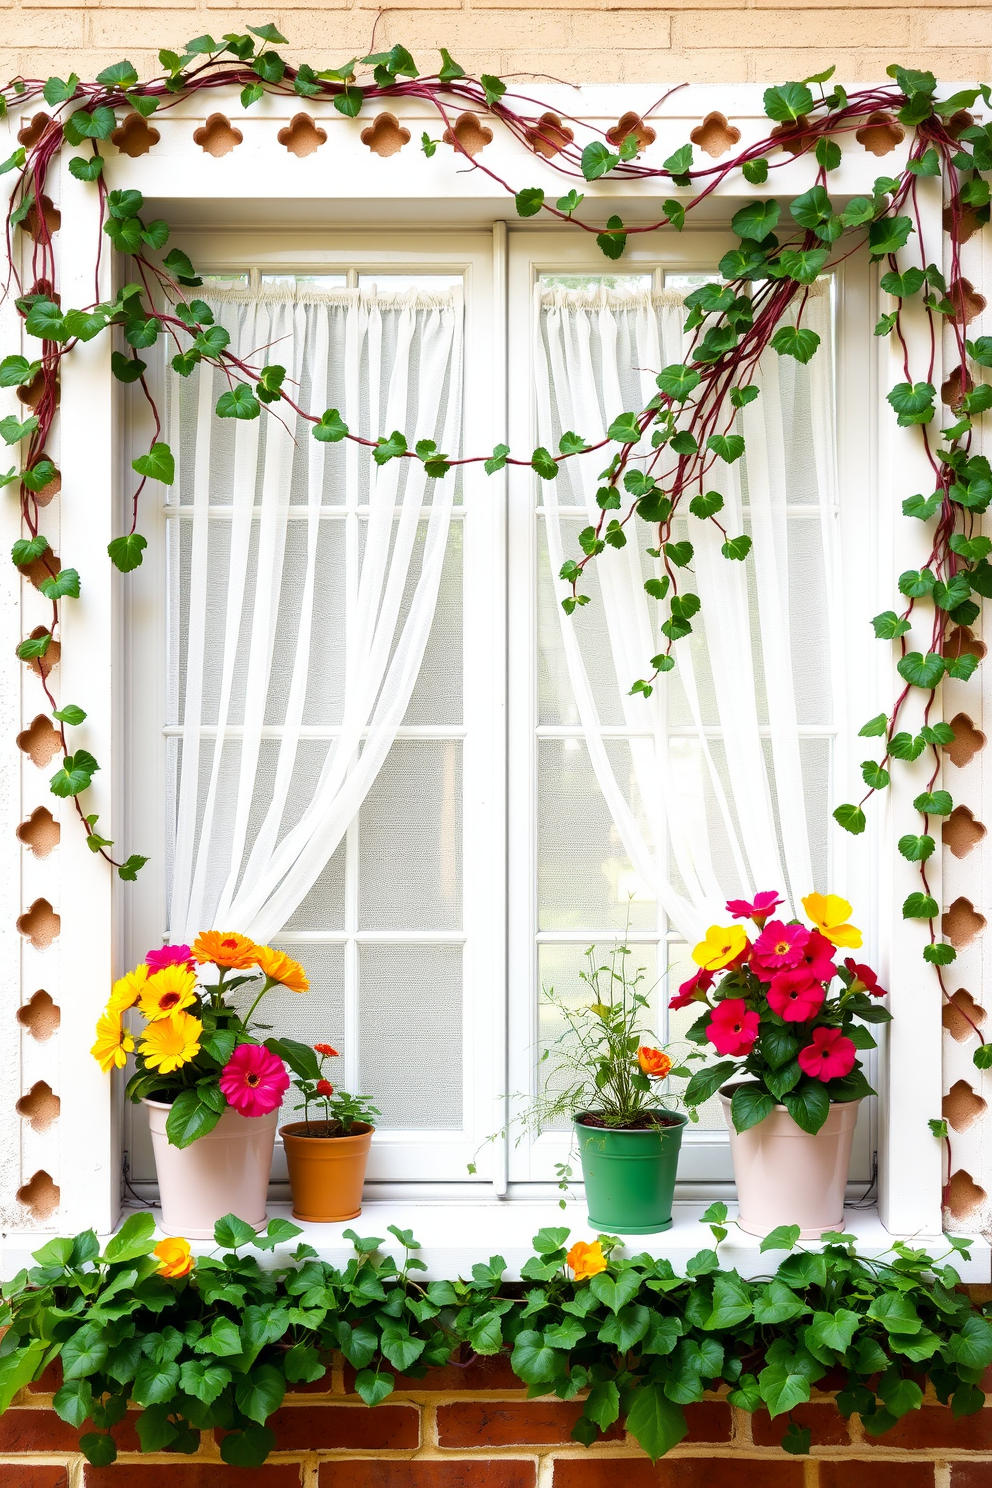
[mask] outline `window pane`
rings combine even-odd
[[[378,1129],[431,1130],[456,1129],[462,1125],[462,948],[448,945],[363,945],[359,946],[360,1087],[382,1111]]]

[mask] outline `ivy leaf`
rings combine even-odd
[[[43,580],[39,585],[39,589],[45,598],[54,601],[64,597],[78,598],[80,591],[80,580],[78,572],[73,568],[61,569],[57,576]]]
[[[771,199],[763,202],[753,202],[738,211],[732,218],[731,228],[740,239],[762,242],[769,234],[774,232],[780,218],[780,205],[777,200]]]
[[[175,462],[169,445],[163,442],[154,442],[147,454],[141,455],[132,461],[132,467],[139,475],[156,480],[163,484],[173,485],[175,476]]]
[[[932,919],[938,914],[938,906],[935,899],[927,894],[918,891],[908,895],[903,904],[902,911],[903,918]]]
[[[261,409],[260,403],[249,385],[244,383],[240,383],[223,393],[218,400],[215,411],[218,417],[251,420],[259,416]]]
[[[733,463],[743,455],[745,448],[745,441],[743,436],[737,434],[725,435],[710,435],[707,441],[707,448],[711,450],[720,458],[727,463]]]
[[[883,712],[867,722],[859,731],[859,737],[877,737],[885,734],[887,727],[887,716]]]
[[[131,88],[139,82],[138,74],[131,61],[123,60],[104,69],[96,75],[96,81],[109,88],[117,87],[123,89]]]
[[[627,1429],[654,1463],[685,1437],[688,1429],[683,1409],[667,1397],[661,1384],[651,1381],[635,1386],[630,1399],[627,1416]]]
[[[51,643],[52,637],[50,633],[46,631],[40,635],[29,637],[19,643],[16,649],[16,653],[21,660],[28,660],[43,657],[47,652]]]
[[[124,863],[119,865],[117,870],[119,878],[124,881],[136,881],[138,871],[150,860],[146,857],[135,854],[130,856]]]
[[[912,685],[927,689],[936,687],[944,673],[945,667],[944,658],[937,653],[930,652],[925,655],[912,651],[898,661],[897,670],[904,680]]]
[[[78,726],[86,719],[87,715],[83,709],[73,704],[68,704],[53,712],[53,717],[57,720],[71,726]]]
[[[559,467],[553,456],[544,447],[539,447],[533,451],[531,459],[531,466],[540,477],[545,480],[555,479],[559,473]]]
[[[627,237],[622,219],[616,214],[608,218],[606,230],[598,234],[596,240],[603,254],[612,260],[618,260],[624,253]]]
[[[935,840],[928,835],[916,835],[908,834],[901,837],[898,842],[898,850],[907,860],[913,862],[924,861],[930,857],[935,849]]]
[[[525,188],[515,193],[515,205],[518,216],[525,218],[536,215],[542,208],[545,198],[545,194],[542,188]]]
[[[275,1432],[263,1425],[253,1425],[240,1431],[231,1431],[225,1434],[220,1443],[220,1454],[223,1461],[237,1467],[249,1468],[260,1467],[278,1442]],[[360,1389],[356,1379],[356,1389]]]
[[[895,253],[905,245],[910,234],[914,229],[911,219],[907,216],[881,217],[870,224],[868,235],[868,242],[872,257],[876,259]],[[846,218],[854,204],[853,200],[844,215]]]
[[[701,376],[695,369],[682,364],[674,364],[665,368],[656,378],[657,385],[664,394],[678,402],[684,402],[700,384]]]
[[[147,541],[140,533],[132,533],[112,540],[108,545],[108,553],[114,564],[120,572],[127,573],[141,565],[143,552],[147,545]]]
[[[926,499],[921,495],[915,495],[903,500],[902,509],[904,515],[922,520],[929,520],[939,511],[943,500],[943,494],[940,490]]]
[[[804,365],[809,362],[820,344],[820,336],[815,332],[806,327],[781,326],[771,340],[771,346],[780,355],[789,355]]]
[[[689,509],[694,515],[702,519],[706,519],[714,515],[724,507],[723,496],[716,492],[706,492],[698,495],[689,502]]]
[[[344,439],[348,433],[348,426],[342,419],[337,409],[329,409],[322,414],[320,420],[311,428],[312,436],[320,442],[338,442]]]
[[[479,80],[484,89],[486,102],[490,107],[501,99],[506,91],[506,84],[500,79],[492,75],[481,74]]]
[[[64,127],[65,136],[71,145],[79,145],[84,138],[99,139],[107,139],[116,127],[116,119],[112,109],[101,105],[90,112],[84,109],[75,111],[66,119]]]
[[[742,172],[745,178],[750,184],[757,185],[764,184],[768,176],[768,160],[764,157],[742,162]]]
[[[601,141],[592,141],[583,148],[581,160],[582,174],[587,181],[595,180],[612,171],[619,162],[619,155],[611,151],[607,145]]]
[[[863,762],[861,767],[863,779],[866,785],[873,790],[885,789],[890,784],[890,777],[888,771],[875,761],[869,760]]]
[[[934,400],[936,391],[934,385],[928,382],[911,383],[898,383],[885,397],[897,414],[897,423],[901,428],[930,422],[934,414]]]
[[[765,91],[763,97],[765,112],[768,117],[778,122],[793,123],[813,109],[813,97],[808,87],[801,83],[791,82],[783,85],[769,88]]]
[[[924,960],[934,965],[948,965],[956,959],[956,951],[952,946],[943,944],[932,944],[924,947],[923,954]]]
[[[735,538],[730,538],[721,545],[721,554],[729,560],[736,560],[741,561],[745,560],[752,547],[752,538],[747,535],[742,535]]]
[[[913,804],[914,809],[922,813],[941,816],[950,815],[953,810],[953,798],[947,790],[938,790],[931,792],[924,792],[915,798]]]
[[[895,639],[909,631],[911,627],[910,621],[901,618],[893,611],[888,611],[875,616],[871,622],[877,639]]]

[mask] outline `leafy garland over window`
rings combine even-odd
[[[992,497],[992,466],[972,450],[973,418],[992,406],[992,385],[972,382],[969,366],[992,367],[992,336],[966,341],[960,245],[989,219],[992,124],[977,125],[968,110],[980,97],[992,107],[989,86],[970,88],[941,100],[932,74],[891,66],[892,83],[848,94],[826,74],[765,90],[770,135],[721,164],[696,166],[688,142],[656,168],[641,162],[642,121],[631,113],[608,133],[533,108],[494,76],[469,77],[444,49],[440,71],[423,77],[403,46],[331,69],[289,65],[272,47],[286,41],[271,24],[222,38],[197,37],[180,53],[160,51],[163,76],[143,83],[127,60],[103,70],[94,82],[16,79],[0,91],[5,109],[44,98],[53,122],[0,166],[18,173],[6,220],[32,235],[31,282],[17,285],[25,332],[40,341],[41,357],[7,356],[0,364],[0,385],[32,390],[33,415],[0,421],[6,443],[27,445],[23,466],[0,478],[20,485],[26,536],[13,546],[14,563],[33,572],[52,607],[51,624],[21,641],[18,654],[38,671],[60,733],[65,761],[50,783],[54,794],[72,799],[90,845],[129,880],[147,860],[136,854],[118,862],[80,801],[99,765],[89,752],[70,748],[66,731],[87,716],[75,703],[56,708],[44,665],[64,600],[79,597],[80,574],[54,564],[41,524],[39,496],[56,489],[60,476],[46,449],[56,415],[60,363],[76,344],[118,326],[122,337],[111,366],[119,381],[139,384],[155,418],[150,450],[132,462],[137,476],[130,529],[108,545],[111,561],[125,574],[140,565],[146,541],[137,529],[140,496],[148,479],[171,485],[175,469],[139,354],[165,336],[176,375],[188,376],[201,360],[224,370],[230,383],[215,407],[220,418],[253,419],[281,403],[310,423],[316,440],[362,444],[379,466],[395,458],[421,461],[430,477],[443,478],[455,465],[530,466],[543,481],[556,478],[561,462],[608,450],[598,497],[600,518],[578,535],[580,551],[563,565],[567,613],[590,601],[582,589],[586,569],[608,546],[623,547],[645,521],[658,574],[644,586],[659,603],[661,644],[632,690],[648,694],[677,662],[677,642],[690,634],[701,601],[688,585],[693,544],[673,539],[673,522],[685,513],[718,526],[727,560],[746,561],[752,540],[723,526],[719,471],[745,454],[736,414],[760,394],[751,378],[767,350],[808,363],[820,338],[801,322],[810,287],[829,266],[861,251],[884,269],[880,285],[894,304],[874,329],[900,343],[904,378],[886,394],[898,426],[919,426],[934,491],[906,496],[904,515],[933,526],[929,562],[898,577],[899,601],[872,621],[878,638],[898,642],[902,690],[887,711],[866,722],[859,734],[880,741],[881,757],[862,764],[865,795],[833,812],[842,829],[863,833],[867,799],[888,787],[893,766],[929,754],[933,768],[927,787],[914,801],[919,828],[899,838],[899,852],[919,867],[920,889],[906,898],[902,915],[929,924],[924,956],[940,979],[957,952],[939,937],[926,865],[936,846],[932,825],[954,809],[950,793],[937,787],[942,747],[954,741],[950,725],[930,719],[941,679],[968,680],[978,661],[960,642],[992,591],[992,541],[975,530]],[[169,226],[144,219],[140,191],[106,191],[100,147],[127,119],[145,118],[197,93],[233,83],[247,109],[265,95],[325,99],[351,119],[375,102],[414,98],[434,105],[450,146],[513,198],[520,217],[547,216],[593,236],[608,260],[620,260],[631,234],[683,227],[687,214],[738,172],[754,187],[795,157],[811,157],[816,182],[791,201],[751,200],[731,220],[739,243],[719,263],[724,284],[706,284],[687,297],[692,345],[687,361],[660,371],[657,393],[645,408],[617,412],[605,441],[589,444],[577,430],[564,433],[558,450],[515,455],[505,446],[455,460],[413,431],[393,431],[371,441],[351,432],[337,410],[302,409],[284,385],[284,367],[240,360],[204,302],[187,294],[202,283],[184,251],[168,246]],[[551,201],[539,187],[514,187],[470,153],[457,128],[457,111],[489,116],[569,181],[662,179],[696,192],[689,200],[666,200],[656,223],[590,222],[576,185]],[[65,145],[84,148],[68,169],[99,193],[102,232],[130,262],[129,280],[111,303],[63,308],[58,299],[46,183],[50,165]],[[906,167],[836,212],[827,184],[849,137],[880,113],[896,136],[914,130]],[[952,274],[948,285],[925,242],[917,196],[919,177],[942,178]],[[958,356],[954,423],[936,433],[935,349],[945,320],[952,328]],[[903,305],[920,299],[931,331],[926,365],[913,367],[902,323]],[[906,637],[921,601],[934,607],[926,650],[909,650]],[[908,698],[922,694],[924,724],[916,734],[901,726]],[[975,1026],[978,1067],[992,1067],[992,1049]],[[432,157],[441,143],[424,131],[421,149]],[[901,269],[896,256],[903,249],[919,261]]]
[[[118,1455],[112,1431],[133,1401],[141,1451],[197,1452],[202,1429],[223,1428],[219,1454],[232,1466],[257,1467],[277,1445],[268,1421],[290,1386],[323,1378],[337,1349],[355,1372],[354,1389],[370,1407],[391,1395],[398,1374],[416,1380],[453,1359],[509,1353],[511,1369],[532,1395],[586,1396],[571,1436],[588,1446],[620,1419],[654,1461],[687,1435],[683,1407],[724,1386],[731,1405],[781,1418],[785,1451],[808,1454],[811,1434],[791,1414],[840,1369],[847,1379],[835,1402],[845,1418],[857,1412],[869,1437],[879,1437],[921,1404],[928,1380],[956,1419],[983,1409],[982,1372],[992,1361],[992,1323],[961,1292],[951,1258],[968,1254],[971,1241],[954,1237],[939,1261],[901,1241],[883,1258],[858,1257],[851,1235],[825,1234],[823,1252],[798,1247],[799,1226],[780,1226],[759,1247],[779,1256],[775,1273],[748,1281],[721,1264],[718,1247],[727,1236],[727,1206],[717,1203],[703,1217],[715,1239],[677,1276],[669,1260],[644,1253],[622,1259],[615,1236],[567,1247],[568,1228],[541,1228],[517,1284],[506,1282],[503,1256],[474,1264],[472,1279],[424,1281],[413,1232],[388,1226],[404,1253],[402,1266],[379,1251],[384,1240],[344,1231],[356,1254],[339,1270],[303,1243],[277,1265],[263,1268],[248,1247],[270,1253],[302,1232],[286,1219],[271,1219],[264,1235],[231,1214],[214,1227],[218,1253],[195,1259],[181,1238],[155,1242],[152,1215],[132,1214],[102,1252],[95,1232],[50,1240],[33,1258],[38,1264],[4,1285],[0,1324],[8,1328],[0,1361],[0,1412],[54,1360],[62,1361],[63,1382],[52,1400],[59,1417],[81,1430],[80,1447],[92,1464],[106,1465]]]

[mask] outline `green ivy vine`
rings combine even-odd
[[[932,545],[926,565],[898,576],[892,606],[872,621],[878,639],[898,646],[899,695],[859,732],[882,752],[862,765],[865,794],[833,812],[842,829],[860,835],[868,799],[889,786],[893,768],[927,754],[933,770],[915,803],[919,828],[899,838],[899,852],[918,867],[921,888],[907,897],[902,914],[929,926],[924,955],[940,980],[957,952],[941,938],[926,865],[936,846],[933,826],[953,811],[952,795],[938,786],[942,748],[954,740],[950,725],[931,717],[942,678],[969,679],[978,659],[959,643],[992,592],[992,541],[976,529],[992,498],[992,466],[972,449],[974,421],[992,405],[992,385],[972,379],[972,368],[992,368],[992,337],[966,338],[960,244],[989,220],[992,124],[977,124],[968,111],[979,98],[992,107],[990,88],[983,85],[940,99],[933,74],[891,66],[891,83],[848,93],[824,74],[764,91],[769,136],[719,164],[699,165],[688,142],[657,166],[642,160],[637,118],[606,134],[572,118],[558,130],[495,76],[472,77],[442,48],[440,70],[424,76],[403,46],[327,69],[291,65],[274,49],[286,40],[267,24],[160,52],[161,76],[143,82],[127,60],[107,68],[93,81],[15,79],[0,91],[3,110],[44,100],[53,121],[32,144],[17,148],[0,170],[17,172],[6,221],[31,235],[30,282],[21,283],[10,257],[25,336],[40,343],[40,356],[9,355],[0,362],[0,386],[34,390],[34,413],[0,420],[0,437],[26,454],[0,481],[19,485],[26,535],[13,548],[15,564],[44,572],[38,587],[52,605],[51,623],[21,642],[17,654],[38,669],[63,746],[64,762],[50,783],[54,794],[72,799],[91,846],[131,880],[146,860],[136,853],[119,863],[80,802],[99,764],[89,752],[71,747],[67,731],[86,719],[79,705],[56,706],[43,665],[64,602],[78,598],[81,579],[75,568],[57,569],[40,525],[39,497],[60,475],[46,450],[56,416],[59,368],[76,345],[107,331],[117,337],[111,368],[118,381],[139,384],[156,421],[149,450],[136,459],[131,528],[109,544],[110,560],[125,574],[141,564],[145,540],[138,530],[139,500],[148,479],[171,485],[175,472],[140,355],[164,336],[177,349],[170,365],[182,377],[203,361],[223,370],[230,384],[215,406],[219,418],[253,419],[282,404],[311,424],[314,439],[363,445],[376,463],[415,459],[437,480],[458,465],[482,464],[488,474],[520,464],[553,481],[563,462],[607,449],[597,521],[578,535],[579,551],[562,567],[568,613],[590,601],[582,586],[586,570],[608,546],[623,547],[644,525],[659,574],[644,586],[659,605],[660,642],[633,690],[647,695],[676,664],[678,642],[690,634],[701,602],[690,586],[693,543],[673,540],[673,522],[685,514],[717,525],[726,559],[746,562],[752,539],[725,527],[718,473],[745,454],[736,414],[759,395],[754,369],[767,350],[806,364],[818,350],[818,335],[802,323],[804,303],[817,277],[852,254],[867,253],[891,302],[874,331],[900,345],[903,377],[886,395],[898,426],[918,428],[934,489],[905,497],[903,512],[926,525]],[[449,145],[511,197],[521,218],[544,215],[594,237],[607,259],[620,260],[631,235],[663,228],[680,231],[691,212],[737,173],[757,187],[794,158],[809,159],[816,179],[796,198],[752,200],[731,219],[738,244],[720,262],[722,281],[697,288],[687,299],[692,346],[686,361],[660,370],[656,395],[641,409],[618,411],[603,442],[568,430],[557,449],[514,455],[507,446],[458,458],[397,429],[371,441],[350,431],[337,409],[309,410],[294,402],[280,364],[241,360],[195,290],[202,282],[163,220],[146,220],[141,192],[106,189],[102,146],[124,117],[164,113],[179,100],[232,84],[248,109],[264,95],[326,100],[349,119],[376,103],[415,98],[435,108]],[[68,168],[99,195],[102,234],[128,262],[124,286],[113,301],[68,308],[60,304],[45,193],[49,167],[65,147],[84,147]],[[613,214],[602,224],[575,184],[554,200],[538,187],[515,187],[463,147],[453,127],[458,110],[487,116],[567,180],[666,181],[690,195],[664,200],[658,221],[629,225]],[[851,137],[877,112],[912,134],[906,166],[836,211],[828,184]],[[951,273],[946,282],[924,241],[917,190],[926,176],[943,182]],[[944,322],[953,328],[959,382],[952,424],[937,431],[936,346]],[[931,332],[924,364],[912,367],[902,316],[909,301],[920,301]],[[910,649],[907,637],[922,603],[933,606],[925,649]],[[924,723],[916,733],[902,725],[908,698],[923,696]],[[976,1026],[978,1067],[992,1067],[992,1049]],[[420,147],[429,158],[441,147],[425,130]],[[900,267],[902,249],[918,261]]]

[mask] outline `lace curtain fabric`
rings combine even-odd
[[[227,382],[218,370],[203,365],[171,395],[168,420],[179,469],[172,495],[190,514],[170,526],[170,715],[181,727],[169,768],[175,832],[171,866],[170,939],[181,943],[203,927],[234,927],[264,942],[284,927],[328,864],[382,767],[410,702],[435,614],[457,477],[429,481],[420,462],[396,459],[381,467],[352,442],[325,444],[312,439],[309,424],[281,412],[251,421],[217,421],[212,411]],[[462,309],[460,292],[388,294],[262,288],[261,292],[210,291],[206,301],[245,361],[282,363],[290,396],[310,411],[337,406],[351,430],[373,440],[396,428],[434,439],[440,451],[458,454],[461,420]]]
[[[761,395],[737,415],[748,446],[742,462],[714,465],[707,482],[725,498],[720,518],[731,537],[747,532],[755,544],[746,563],[724,559],[716,526],[693,518],[679,523],[673,537],[691,540],[696,551],[679,587],[699,593],[702,607],[691,637],[675,643],[676,671],[660,677],[650,698],[629,695],[632,682],[650,674],[650,658],[662,648],[662,606],[644,591],[644,580],[662,572],[643,552],[650,530],[635,517],[624,549],[606,548],[583,587],[594,601],[570,618],[558,607],[571,707],[627,857],[676,930],[692,944],[712,921],[726,921],[725,898],[771,887],[783,889],[791,909],[820,881],[825,857],[828,742],[836,728],[840,688],[828,639],[838,619],[834,556],[836,512],[832,317],[829,284],[816,284],[803,309],[803,323],[820,334],[821,347],[807,368],[768,352],[755,376]],[[568,429],[598,441],[618,413],[643,407],[654,394],[657,371],[686,357],[684,297],[673,292],[537,287],[538,435],[553,450]],[[565,462],[558,479],[540,485],[551,575],[558,601],[570,590],[557,576],[564,558],[578,553],[578,531],[601,516],[596,499],[600,461],[590,456]],[[617,750],[618,737],[626,738],[630,753]]]

